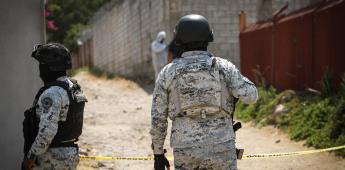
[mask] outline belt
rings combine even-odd
[[[208,113],[203,109],[201,109],[200,112],[196,113],[196,112],[185,111],[181,113],[177,114],[177,116],[173,119],[178,118],[184,118],[199,119],[214,118],[227,116],[231,116],[231,114],[224,110],[220,110],[219,112],[209,113]]]
[[[78,141],[78,139],[71,139],[73,140],[63,141],[53,141],[50,145],[49,147],[51,148],[62,147],[74,147],[78,148],[78,144],[74,143]]]

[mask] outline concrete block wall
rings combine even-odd
[[[239,67],[240,65],[239,42],[239,20],[238,13],[243,10],[247,13],[247,22],[251,23],[271,17],[273,12],[280,8],[288,1],[290,5],[289,11],[301,8],[319,0],[240,0],[242,1],[234,0],[113,0],[108,6],[100,11],[101,15],[93,19],[93,61],[94,65],[107,71],[118,73],[128,76],[133,76],[146,75],[153,76],[153,71],[151,61],[151,55],[150,44],[155,39],[158,32],[162,30],[166,30],[168,42],[172,39],[175,26],[179,18],[187,14],[201,14],[207,18],[214,32],[215,41],[209,45],[209,50],[217,56],[228,59]]]
[[[217,56],[228,59],[234,63],[234,64],[239,65],[238,35],[239,24],[238,21],[238,14],[239,10],[238,5],[238,1],[234,0],[215,0],[211,1],[207,0],[178,0],[174,1],[170,1],[170,6],[174,7],[171,13],[175,18],[171,18],[170,27],[173,28],[180,17],[189,14],[199,14],[205,16],[208,20],[213,30],[214,36],[214,42],[210,43],[209,50],[211,52]]]
[[[131,0],[129,1],[121,1],[115,4],[110,10],[103,12],[103,14],[100,18],[93,22],[93,36],[94,60],[93,58],[94,65],[109,72],[113,72],[129,76],[138,76],[153,73],[151,61],[151,56],[150,45],[157,33],[161,30],[166,30],[164,22],[166,21],[166,15],[164,11],[165,8],[162,0]]]

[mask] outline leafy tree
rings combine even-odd
[[[72,49],[76,47],[75,39],[82,30],[88,27],[88,21],[99,8],[110,0],[48,0],[46,4],[46,12],[45,12],[47,23],[47,38],[48,42],[57,42],[61,43],[65,45],[69,48]]]

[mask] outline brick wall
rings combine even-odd
[[[317,0],[255,0],[174,0],[114,0],[102,8],[94,17],[91,22],[93,26],[93,64],[98,67],[110,72],[114,72],[129,76],[148,75],[153,76],[153,71],[151,61],[151,56],[150,45],[159,31],[164,30],[167,32],[168,43],[171,39],[175,25],[179,18],[184,15],[194,13],[203,15],[208,19],[214,31],[214,35],[215,41],[210,44],[209,50],[217,56],[225,58],[231,61],[238,66],[240,65],[239,48],[239,22],[238,15],[241,10],[247,11],[247,19],[248,23],[253,23],[259,20],[269,18],[273,12],[283,6],[287,1],[291,4],[289,10],[299,9]]]

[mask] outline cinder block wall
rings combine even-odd
[[[164,17],[167,12],[164,1],[160,0],[132,0],[130,1],[117,1],[112,4],[108,4],[108,8],[103,8],[93,19],[93,39],[94,57],[93,61],[95,66],[110,72],[119,73],[128,76],[149,75],[153,72],[151,64],[151,59],[150,44],[154,39],[160,30],[167,30],[166,17]],[[97,15],[101,15],[98,18]]]
[[[93,40],[94,56],[93,61],[95,66],[110,72],[119,73],[128,76],[148,75],[153,77],[153,71],[151,61],[151,56],[150,45],[160,30],[166,30],[168,37],[168,43],[173,36],[173,30],[179,18],[187,14],[200,14],[206,17],[209,21],[214,32],[215,41],[210,44],[209,50],[217,56],[228,59],[238,66],[240,66],[239,41],[239,20],[238,15],[241,10],[247,11],[247,23],[253,23],[257,21],[271,17],[273,12],[281,7],[288,1],[290,5],[288,11],[298,9],[318,0],[279,0],[280,1],[271,0],[181,0],[115,0],[103,7],[95,16],[92,21],[93,27]]]

